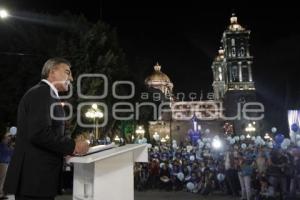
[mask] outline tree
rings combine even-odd
[[[108,118],[108,124],[101,130],[106,134],[110,135],[114,128],[118,127],[118,123],[112,116],[110,112],[114,103],[119,100],[113,98],[110,88],[115,80],[125,80],[128,75],[128,69],[125,63],[125,55],[120,47],[119,47],[116,30],[111,28],[110,26],[100,21],[95,24],[88,23],[83,16],[81,16],[75,20],[73,28],[62,34],[57,46],[57,54],[62,55],[70,60],[72,64],[72,70],[74,74],[74,77],[78,77],[83,74],[104,74],[108,80],[108,93],[106,97],[102,99],[83,99],[77,96],[78,89],[76,84],[74,84],[74,94],[71,100],[74,108],[77,108],[78,103],[93,101],[101,102],[107,105],[108,111],[104,117]],[[81,86],[81,93],[87,95],[101,95],[105,86],[103,79],[95,78],[89,78],[87,79],[83,79]],[[76,118],[76,114],[74,114],[73,124],[73,132],[76,133],[80,132],[80,127],[77,126]],[[122,87],[118,87],[118,93],[126,93],[126,88]],[[83,109],[81,113],[83,114],[85,110]],[[74,113],[78,110],[74,109]]]
[[[6,26],[4,31],[0,30],[3,40],[0,41],[1,60],[0,75],[0,82],[3,93],[0,99],[1,112],[0,121],[6,124],[15,124],[16,120],[17,108],[18,103],[26,91],[40,80],[40,74],[43,63],[50,57],[64,57],[71,61],[72,65],[72,70],[75,78],[74,91],[71,101],[75,109],[80,102],[88,101],[77,97],[76,77],[84,73],[99,73],[107,75],[109,88],[115,80],[121,80],[126,79],[128,69],[125,63],[125,55],[119,45],[116,30],[103,22],[91,23],[86,20],[83,16],[73,16],[68,13],[65,13],[60,16],[48,16],[47,18],[49,23],[45,25],[30,23],[11,22]],[[82,85],[82,93],[89,95],[101,94],[101,88],[103,89],[103,81],[99,79],[87,79]],[[108,125],[102,130],[105,132],[111,132],[117,126],[117,122],[113,119],[110,112],[108,112]],[[112,98],[112,92],[109,90],[107,97],[99,100],[107,105],[109,111],[116,99]],[[75,116],[73,121],[73,132],[80,132],[80,127],[75,123]],[[119,87],[117,92],[126,93],[127,89],[123,87]],[[76,117],[76,109],[74,111]]]

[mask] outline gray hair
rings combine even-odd
[[[50,70],[55,68],[58,65],[63,63],[64,64],[69,65],[67,66],[71,67],[71,65],[69,61],[63,58],[55,57],[57,58],[51,58],[46,61],[42,69],[41,76],[42,79],[47,79],[49,75]]]

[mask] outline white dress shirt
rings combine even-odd
[[[43,82],[44,82],[49,85],[52,90],[56,96],[57,97],[59,98],[58,91],[54,86],[54,85],[47,80],[45,79],[40,80]]]

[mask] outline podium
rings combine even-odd
[[[69,162],[74,164],[73,193],[73,200],[134,200],[134,162],[148,162],[148,149],[147,144],[127,144],[127,145],[114,148],[88,155],[79,157],[74,157],[70,158]]]

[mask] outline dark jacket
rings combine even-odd
[[[64,111],[58,100],[52,97],[50,93],[50,86],[43,82],[40,82],[26,93],[21,100],[18,109],[18,130],[15,149],[11,162],[8,168],[4,189],[7,194],[13,194],[43,197],[48,197],[55,196],[58,191],[64,155],[70,155],[74,151],[75,143],[71,138],[64,136],[64,120],[55,120],[50,116],[51,105],[54,103],[58,103],[53,110],[53,115],[56,117],[64,117]]]

